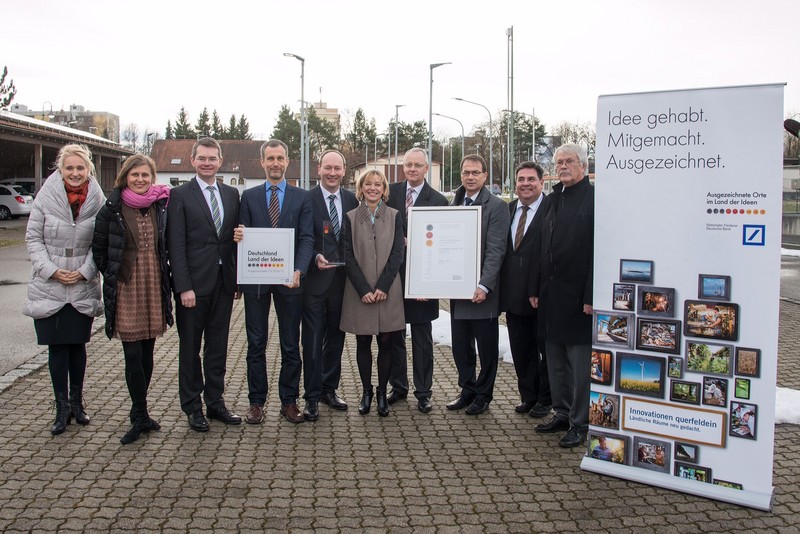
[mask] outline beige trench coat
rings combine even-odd
[[[378,207],[373,227],[368,207],[362,203],[359,207],[347,213],[344,222],[343,237],[347,275],[340,326],[340,330],[360,335],[376,335],[383,332],[391,332],[405,329],[405,324],[402,289],[398,272],[403,260],[404,244],[402,220],[398,211],[383,204]],[[360,300],[362,296],[377,289],[384,291],[387,295],[387,299],[378,303],[366,304]]]

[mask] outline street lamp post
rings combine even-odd
[[[402,104],[398,104],[400,105],[395,105],[396,110],[395,121],[395,145],[394,149],[395,153],[394,174],[394,182],[398,182],[398,130],[399,108],[406,106]]]
[[[472,101],[457,97],[454,97],[455,100],[464,102],[479,106],[485,109],[489,117],[489,176],[490,186],[494,184],[493,179],[493,143],[492,122],[492,118],[491,113],[487,107],[482,104]]]
[[[434,115],[449,119],[458,122],[461,128],[461,153],[462,159],[465,154],[464,150],[465,150],[464,144],[465,132],[463,124],[459,119],[449,116],[437,113],[434,113]]]
[[[432,175],[432,115],[433,115],[432,108],[433,73],[433,70],[441,66],[451,64],[451,62],[445,62],[443,63],[438,63],[430,64],[429,104],[428,138],[428,144],[427,148],[429,164],[428,175],[427,179],[430,184]]]
[[[304,189],[308,189],[308,185],[306,182],[307,169],[309,166],[306,155],[306,122],[305,111],[304,88],[304,58],[298,55],[291,53],[284,53],[283,55],[287,57],[292,57],[300,61],[301,65],[301,109],[300,132],[300,148],[301,156],[300,183],[300,187]]]

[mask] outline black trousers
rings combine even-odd
[[[432,393],[433,373],[434,364],[433,357],[432,322],[410,324],[412,348],[412,369],[413,381],[415,389],[414,394],[417,399],[430,398]],[[407,373],[407,351],[404,335],[399,335],[393,345],[392,356],[392,364],[389,382],[395,392],[407,395],[409,388]]]
[[[518,380],[518,388],[522,402],[532,402],[548,406],[552,404],[544,347],[544,340],[540,343],[536,336],[537,326],[536,316],[518,315],[506,311],[506,319],[512,356]]]
[[[202,409],[201,394],[207,407],[216,408],[223,400],[230,318],[233,304],[233,294],[224,292],[221,269],[213,292],[209,295],[196,298],[196,307],[186,308],[181,304],[180,296],[176,294],[176,324],[179,336],[179,396],[182,409],[187,415]],[[203,346],[203,357],[201,362],[200,354],[201,342]]]
[[[498,347],[499,337],[498,318],[476,319],[455,319],[451,316],[452,350],[455,364],[458,371],[458,384],[461,389],[461,396],[467,399],[480,399],[489,403],[493,397],[493,390],[498,367],[499,351]],[[477,375],[477,360],[479,358],[480,370]],[[478,358],[474,352],[477,344]]]

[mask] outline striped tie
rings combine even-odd
[[[413,205],[413,199],[412,188],[408,187],[407,189],[407,193],[405,207],[405,209],[407,215],[409,210]]]
[[[279,202],[277,193],[278,187],[274,185],[270,186],[271,194],[269,204],[269,215],[272,227],[277,227],[280,214]]]
[[[215,188],[212,186],[208,186],[207,189],[209,193],[210,197],[210,202],[213,221],[216,229],[217,235],[219,236],[221,232],[222,226],[222,221],[218,203],[215,192]]]
[[[329,211],[335,237],[338,243],[340,237],[340,225],[338,211],[335,205],[335,200],[336,196],[332,194],[328,196],[329,202]]]
[[[524,205],[521,207],[522,211],[519,218],[518,223],[515,234],[514,245],[514,250],[518,249],[521,243],[524,234],[526,221],[527,217],[527,212],[529,207]]]

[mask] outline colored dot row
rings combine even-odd
[[[281,268],[285,267],[285,264],[279,263],[248,263],[248,267],[260,267],[265,268],[263,267],[276,268]]]
[[[707,208],[707,214],[722,214],[745,215],[743,214],[752,215],[764,215],[768,212],[764,209],[750,209],[713,208],[715,209]]]

